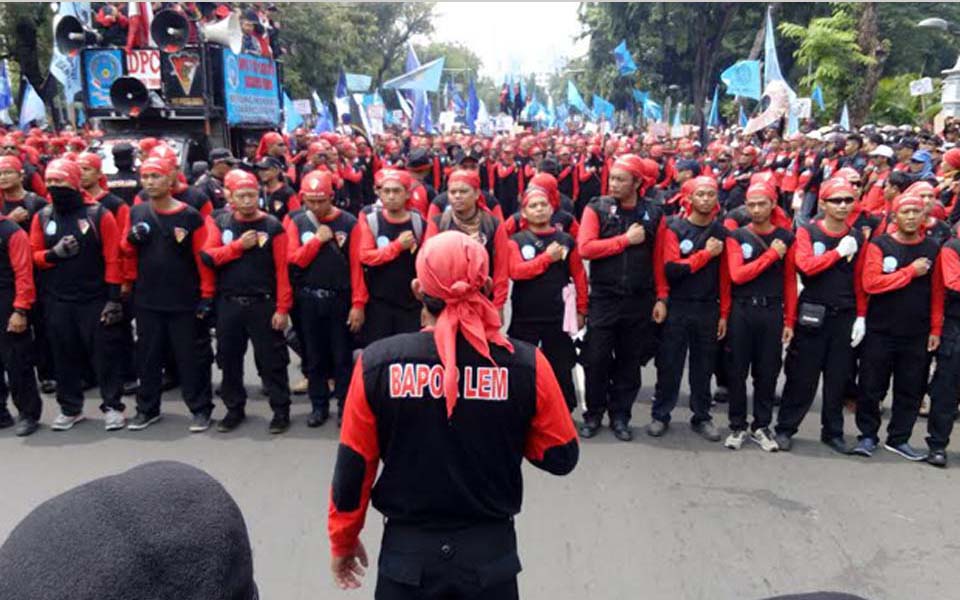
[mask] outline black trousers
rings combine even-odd
[[[101,410],[112,409],[123,411],[122,394],[123,374],[118,362],[121,345],[122,328],[118,325],[106,327],[99,321],[106,300],[82,302],[64,302],[48,298],[45,304],[48,338],[52,349],[57,377],[57,400],[64,415],[75,416],[82,412],[84,399],[81,381],[89,363],[92,360],[102,399]]]
[[[519,598],[517,575],[521,569],[516,546],[516,537],[512,522],[495,523],[448,531],[432,531],[413,526],[392,524],[388,521],[385,527],[378,564],[378,578],[375,594],[375,600],[515,600]]]
[[[585,373],[586,419],[601,419],[606,411],[612,420],[630,421],[633,404],[641,386],[641,365],[644,357],[649,355],[648,349],[654,341],[654,324],[651,318],[654,299],[652,294],[617,298],[591,298],[584,361]]]
[[[785,368],[786,381],[783,392],[776,428],[777,433],[793,436],[797,433],[800,425],[813,403],[821,375],[823,379],[822,392],[821,439],[826,440],[844,436],[844,417],[843,412],[845,392],[854,358],[854,349],[850,347],[852,326],[856,318],[855,310],[840,312],[828,312],[820,328],[814,328],[798,325],[787,353]]]
[[[728,363],[729,417],[731,430],[739,431],[747,429],[747,377],[752,374],[753,384],[753,420],[750,429],[755,430],[768,427],[772,421],[773,401],[782,361],[782,345],[783,311],[779,302],[766,306],[759,306],[741,299],[734,299],[729,319],[726,340],[726,355]]]
[[[572,338],[564,330],[561,322],[522,322],[512,321],[508,333],[512,337],[539,346],[546,358],[550,363],[564,396],[568,409],[572,412],[576,407],[576,396],[573,381],[572,370],[576,361],[576,354]]]
[[[34,374],[34,359],[30,329],[23,333],[17,334],[6,332],[6,326],[12,312],[13,295],[2,298],[4,310],[0,310],[0,360],[2,367],[0,374],[0,382],[2,389],[0,412],[6,412],[5,405],[8,391],[20,417],[39,420],[42,412],[42,402],[38,391],[36,378]],[[2,371],[6,373],[7,382],[3,381]]]
[[[948,316],[944,323],[940,346],[936,354],[936,369],[929,390],[931,405],[927,424],[928,430],[927,445],[932,450],[942,450],[948,446],[957,413],[960,396],[960,320]]]
[[[690,388],[690,406],[693,413],[691,421],[696,424],[712,420],[709,411],[711,403],[710,378],[713,371],[717,345],[717,328],[719,316],[719,308],[716,302],[696,302],[672,301],[664,325],[657,360],[657,381],[655,398],[652,408],[652,418],[667,423],[671,421],[671,412],[676,406],[685,363],[689,354],[688,376]]]
[[[928,376],[928,359],[926,349],[928,338],[926,334],[904,337],[868,331],[863,343],[864,347],[861,363],[860,382],[861,393],[857,401],[856,421],[861,439],[868,438],[879,441],[878,433],[881,423],[880,405],[886,395],[892,375],[893,381],[893,402],[891,416],[887,430],[887,442],[893,446],[908,442],[918,415],[925,381]]]
[[[403,307],[376,299],[371,297],[366,307],[363,337],[364,342],[368,344],[393,335],[419,331],[421,327],[421,307]]]
[[[47,332],[47,323],[45,306],[46,302],[40,295],[38,290],[37,299],[29,314],[29,320],[33,333],[34,342],[33,347],[34,360],[38,379],[42,381],[52,381],[56,379],[52,347]]]
[[[212,354],[209,332],[205,323],[197,318],[193,311],[166,312],[140,308],[136,312],[137,332],[137,352],[140,387],[137,397],[137,411],[143,414],[152,416],[160,413],[162,371],[165,356],[171,352],[181,380],[181,394],[191,413],[209,415],[213,409],[211,386],[211,374]]]
[[[231,411],[243,411],[247,397],[243,382],[244,362],[248,341],[253,345],[254,356],[260,372],[260,377],[269,399],[271,408],[276,415],[288,415],[291,404],[287,368],[289,360],[284,332],[272,329],[271,320],[276,308],[276,302],[270,297],[223,297],[218,301],[217,316],[217,348],[218,362],[222,370],[221,396],[227,409]]]
[[[350,380],[352,363],[352,338],[346,322],[350,307],[349,292],[343,292],[327,297],[320,297],[317,293],[304,289],[297,291],[297,299],[300,309],[300,317],[306,351],[306,365],[304,370],[308,378],[308,393],[314,411],[328,412],[331,395],[328,380],[332,378],[335,382],[333,393],[338,402],[338,409],[342,410]]]

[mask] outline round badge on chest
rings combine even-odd
[[[752,245],[748,243],[742,243],[741,246],[742,255],[745,260],[748,260],[752,258],[754,253],[754,250]]]
[[[826,250],[825,244],[818,241],[813,244],[813,252],[815,256],[820,256],[824,254]]]
[[[521,249],[521,254],[524,260],[532,260],[536,256],[536,252],[534,247],[530,245],[524,245]]]
[[[885,273],[892,273],[897,270],[898,264],[898,260],[893,256],[884,256],[882,263],[882,271]]]
[[[385,235],[379,235],[376,240],[376,245],[379,250],[389,245],[390,241]]]
[[[679,247],[682,254],[685,255],[689,254],[693,249],[694,245],[692,240],[685,239],[680,243]]]
[[[303,245],[307,244],[315,235],[313,232],[305,232],[300,236],[301,244]]]
[[[50,220],[45,227],[45,231],[46,235],[52,236],[56,234],[58,228],[57,224],[54,220]]]
[[[224,245],[230,244],[234,239],[234,235],[232,231],[228,229],[222,232],[222,236],[221,238]]]

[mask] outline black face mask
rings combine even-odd
[[[66,211],[83,206],[83,195],[78,191],[68,187],[58,186],[52,186],[47,188],[53,202],[54,208],[60,211]]]

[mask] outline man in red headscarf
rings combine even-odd
[[[308,173],[303,179],[299,193],[306,209],[293,215],[285,225],[289,242],[288,261],[291,267],[305,348],[305,368],[312,411],[307,423],[311,427],[319,427],[328,420],[331,398],[338,404],[338,421],[342,419],[350,373],[352,353],[352,335],[359,333],[364,324],[369,296],[364,280],[360,254],[360,239],[355,216],[334,206],[333,176],[329,172],[319,170]],[[328,385],[329,379],[335,380],[332,395]]]
[[[860,367],[860,394],[857,405],[856,422],[861,435],[853,454],[869,457],[877,448],[881,421],[879,408],[893,379],[893,407],[884,448],[912,461],[923,461],[928,453],[913,448],[909,443],[928,375],[929,362],[928,353],[938,350],[943,323],[944,290],[942,276],[934,269],[939,251],[938,245],[926,237],[923,230],[924,212],[923,201],[917,196],[903,193],[894,200],[892,208],[896,231],[881,235],[867,244],[863,273],[863,288],[870,296],[866,321],[866,333]]]
[[[141,431],[160,419],[161,373],[167,356],[172,355],[181,379],[182,397],[193,416],[190,432],[201,432],[210,428],[212,411],[211,366],[213,357],[209,332],[209,321],[215,289],[214,273],[203,263],[201,254],[207,235],[204,219],[199,212],[172,196],[176,176],[166,160],[151,158],[142,164],[139,171],[143,188],[151,200],[132,208],[122,247],[127,258],[128,278],[135,281],[133,299],[137,329],[137,352],[140,389],[137,398],[137,414],[127,428]]]
[[[425,331],[386,338],[367,347],[354,368],[331,489],[328,528],[333,558],[331,566],[335,583],[342,589],[359,588],[368,557],[359,537],[370,500],[386,518],[376,596],[380,598],[485,598],[507,600],[519,598],[516,576],[520,569],[513,520],[521,508],[522,458],[555,475],[566,475],[576,466],[579,452],[575,430],[549,362],[537,347],[503,337],[497,310],[487,297],[490,284],[487,253],[481,244],[460,233],[445,232],[427,241],[418,256],[414,289],[424,306]],[[382,458],[383,469],[374,487],[375,475]]]
[[[248,341],[252,343],[258,369],[274,415],[267,429],[272,434],[285,433],[290,425],[290,394],[287,369],[289,359],[284,332],[289,323],[289,312],[293,303],[287,260],[287,236],[280,221],[258,209],[260,186],[256,176],[238,169],[228,173],[224,183],[232,211],[224,211],[208,221],[207,241],[201,255],[204,264],[217,271],[218,304],[216,325],[218,361],[223,373],[221,395],[228,412],[218,425],[218,431],[226,433],[235,429],[245,420],[246,393],[243,382],[244,360]]]
[[[418,211],[406,209],[412,179],[409,173],[394,169],[382,169],[377,173],[380,205],[372,205],[362,212],[358,229],[360,262],[364,265],[365,277],[370,296],[367,308],[363,342],[368,344],[391,335],[416,331],[420,326],[420,307],[410,288],[410,283],[415,277],[416,254],[424,237],[426,223]]]
[[[672,217],[659,240],[662,245],[662,258],[669,291],[670,310],[664,325],[657,361],[657,383],[651,421],[646,432],[656,438],[665,432],[676,404],[685,361],[689,353],[688,377],[690,385],[691,425],[702,436],[711,441],[720,440],[710,414],[710,377],[714,370],[718,341],[725,337],[730,306],[729,289],[725,284],[727,272],[722,268],[724,242],[728,233],[718,218],[718,184],[712,177],[700,176],[691,180],[690,213],[688,217]]]
[[[661,324],[667,316],[666,287],[659,240],[666,225],[660,207],[646,198],[645,193],[655,182],[657,169],[652,160],[628,154],[617,159],[611,167],[609,181],[610,195],[594,199],[584,210],[578,240],[578,248],[582,257],[590,262],[590,317],[584,359],[587,410],[581,432],[584,437],[593,437],[600,429],[604,413],[609,413],[611,429],[619,440],[628,441],[633,438],[629,425],[634,400],[640,388],[640,365],[653,354],[654,322]]]
[[[93,361],[102,399],[101,409],[105,415],[105,428],[110,431],[125,427],[121,371],[108,361],[117,354],[116,342],[121,331],[117,326],[122,320],[121,290],[122,274],[119,256],[119,232],[113,214],[81,192],[81,166],[64,159],[56,159],[47,166],[45,177],[52,204],[40,210],[32,220],[30,234],[34,265],[43,271],[47,332],[52,347],[57,380],[57,400],[60,405],[60,413],[51,425],[54,430],[67,430],[84,419],[82,378],[89,361]]]
[[[822,372],[823,378],[820,440],[841,454],[848,451],[843,432],[843,401],[847,382],[855,366],[855,348],[863,341],[868,298],[862,288],[863,247],[868,239],[860,229],[850,225],[850,215],[855,204],[856,189],[846,180],[836,176],[820,186],[820,212],[824,216],[796,229],[795,261],[803,286],[799,299],[799,314],[795,336],[787,352],[785,367],[786,382],[778,415],[775,440],[780,451],[790,451],[792,439],[813,402]]]

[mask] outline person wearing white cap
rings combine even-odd
[[[894,152],[889,146],[882,144],[872,150],[868,155],[874,167],[866,184],[862,202],[864,210],[871,213],[878,213],[884,210],[885,200],[883,190],[892,167]]]

